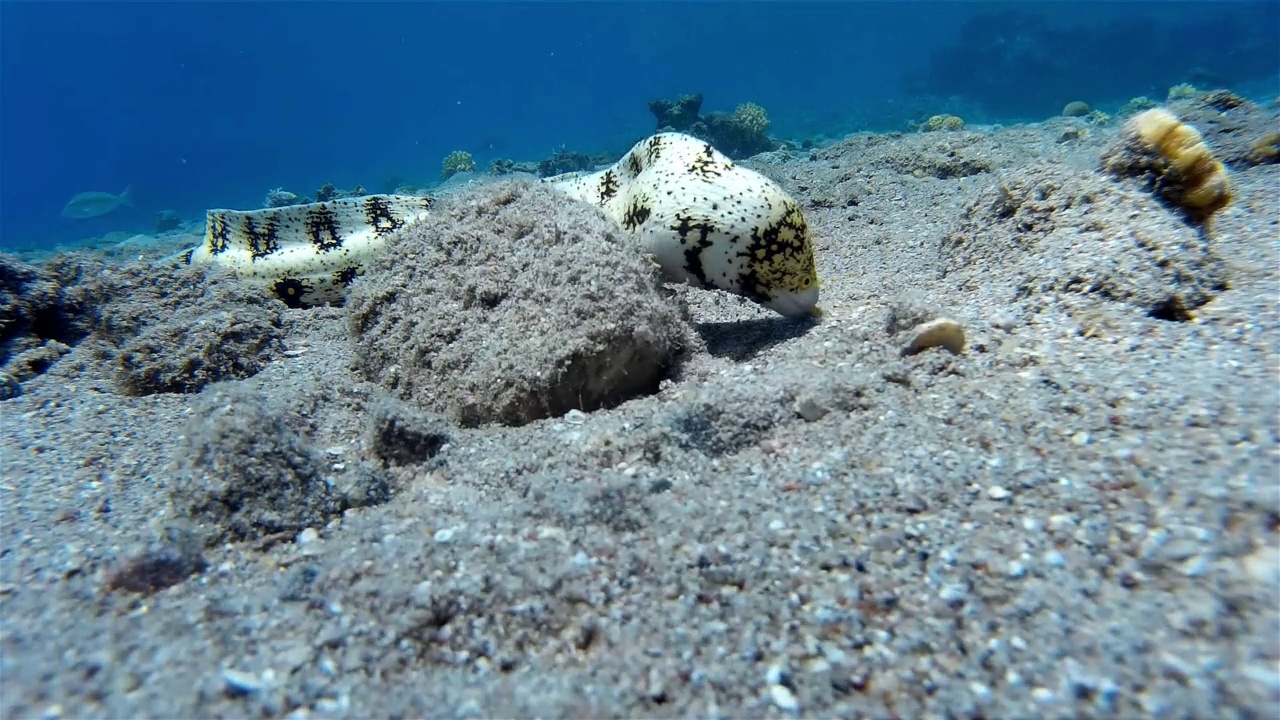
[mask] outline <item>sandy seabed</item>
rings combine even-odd
[[[788,321],[735,296],[643,282],[622,238],[581,251],[517,254],[520,243],[592,238],[594,218],[574,215],[525,181],[462,190],[392,258],[357,282],[349,307],[292,310],[223,275],[167,267],[161,246],[127,260],[99,252],[70,253],[37,265],[3,261],[7,399],[0,406],[0,708],[3,718],[112,717],[1275,717],[1280,706],[1280,201],[1280,165],[1229,161],[1237,199],[1203,232],[1134,180],[1111,178],[1098,167],[1117,130],[1065,117],[1034,125],[905,135],[861,135],[811,150],[771,153],[746,160],[806,204],[823,282],[821,321]],[[943,316],[965,327],[967,350],[902,353],[918,324]],[[596,396],[589,413],[568,406],[605,368],[600,358],[655,373]],[[476,264],[429,248],[450,235],[497,238]],[[1188,102],[1175,110],[1199,120],[1212,147],[1229,115]],[[1275,128],[1276,112],[1254,109],[1264,121],[1235,134]]]

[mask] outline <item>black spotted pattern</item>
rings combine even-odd
[[[351,266],[338,271],[333,274],[334,282],[342,286],[348,286],[361,274],[359,266]]]
[[[207,229],[207,243],[210,254],[216,255],[226,251],[230,242],[230,229],[225,217],[219,213],[212,213],[208,216]]]
[[[815,261],[808,237],[808,226],[799,205],[788,202],[784,207],[784,212],[778,220],[763,227],[754,228],[744,254],[748,257],[747,269],[741,281],[743,294],[754,299],[771,297],[768,291],[781,289],[797,292],[809,289],[815,276]]]
[[[714,147],[707,143],[702,151],[698,154],[689,167],[690,173],[704,180],[710,180],[720,177],[726,168],[723,164],[716,159]]]
[[[625,229],[632,231],[636,229],[647,221],[652,213],[651,209],[646,205],[643,198],[635,197],[627,208],[624,214],[622,223]]]
[[[646,161],[648,166],[652,167],[661,156],[664,145],[664,140],[659,136],[653,136],[647,141],[645,150],[646,156]]]
[[[328,204],[320,204],[315,209],[308,212],[305,221],[306,232],[314,246],[322,252],[328,252],[342,247],[343,243],[339,228],[338,219],[333,209]]]
[[[676,223],[668,227],[680,236],[680,243],[684,247],[685,269],[705,287],[711,285],[701,258],[702,251],[715,245],[710,236],[716,231],[715,225],[709,220],[678,213],[675,217]]]
[[[272,287],[272,292],[291,308],[302,308],[307,306],[303,299],[312,289],[307,283],[296,278],[284,277],[276,281]]]
[[[405,220],[396,216],[392,211],[389,203],[385,197],[374,196],[366,199],[364,203],[364,213],[367,224],[372,227],[376,236],[381,236],[399,229],[404,226]]]
[[[600,180],[598,188],[598,203],[602,205],[615,196],[619,189],[619,185],[617,176],[613,169],[609,169],[603,175]]]
[[[243,220],[243,234],[247,237],[251,259],[255,260],[271,254],[279,250],[279,230],[278,223],[274,216],[269,216],[259,224],[254,218],[245,216]]]
[[[627,157],[626,168],[630,177],[633,178],[637,177],[643,171],[643,166],[637,153],[633,152]]]

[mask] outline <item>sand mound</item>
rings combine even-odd
[[[957,227],[941,242],[939,259],[943,277],[975,290],[1003,282],[1005,291],[1018,299],[1046,293],[1080,293],[1136,306],[1157,317],[1181,320],[1186,311],[1204,305],[1226,286],[1226,269],[1207,234],[1187,225],[1153,199],[1116,185],[1101,185],[1088,174],[1042,163],[1008,175],[1000,185],[985,192],[967,207]]]
[[[657,269],[635,241],[595,209],[571,202],[547,188],[523,181],[502,184],[452,198],[426,223],[407,229],[351,291],[349,328],[354,340],[356,371],[424,409],[443,412],[465,427],[493,423],[517,425],[579,409],[590,411],[655,391],[687,338],[688,327],[676,303],[665,295]]]

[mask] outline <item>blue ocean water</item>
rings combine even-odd
[[[150,232],[157,212],[168,208],[197,221],[208,207],[256,208],[270,188],[281,186],[308,195],[323,183],[381,191],[393,177],[424,185],[438,178],[442,156],[459,149],[472,153],[481,169],[494,157],[538,161],[558,147],[619,153],[656,128],[648,100],[702,91],[705,113],[752,101],[767,109],[777,137],[792,138],[866,130],[906,130],[908,120],[957,109],[969,122],[1010,122],[1048,118],[1073,99],[1111,110],[1135,95],[1162,99],[1168,86],[1184,81],[1265,97],[1280,93],[1280,2],[1262,2],[826,2],[578,2],[18,2],[0,1],[0,247],[41,247],[117,231]],[[90,190],[117,193],[132,185],[136,206],[82,221],[62,218],[59,211],[74,194]]]

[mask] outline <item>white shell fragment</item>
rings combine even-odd
[[[963,326],[956,321],[945,318],[939,318],[916,326],[911,332],[911,338],[902,351],[902,355],[913,355],[930,348],[943,347],[954,354],[960,354],[964,351],[966,342]]]

